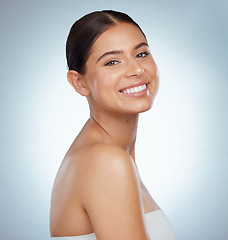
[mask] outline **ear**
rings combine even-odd
[[[67,74],[67,77],[68,81],[79,94],[83,96],[88,96],[90,95],[90,91],[87,85],[83,76],[84,75],[79,74],[77,71],[73,70],[69,70]]]

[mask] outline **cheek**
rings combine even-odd
[[[97,89],[103,89],[108,91],[109,90],[111,91],[119,89],[119,86],[122,74],[120,70],[116,69],[110,69],[112,70],[107,70],[100,72],[101,73],[97,76],[96,83]]]
[[[150,74],[151,76],[156,77],[158,73],[158,69],[156,64],[153,59],[152,57],[150,60],[151,61],[148,61],[145,67]]]
[[[157,92],[159,87],[159,72],[157,66],[153,60],[151,63],[146,66],[145,67],[146,72],[148,73],[149,77],[151,80],[151,85],[150,83],[151,89],[151,90],[155,96]]]
[[[116,77],[114,75],[107,71],[101,71],[97,72],[93,72],[93,74],[90,73],[87,78],[87,84],[89,88],[92,99],[94,99],[95,102],[102,102],[105,100],[106,102],[109,98],[109,96],[113,95],[115,88],[116,90],[115,81]]]
[[[153,59],[153,57],[150,62],[149,62],[147,67],[148,71],[153,78],[158,78],[159,73],[158,72],[158,68],[156,64]]]

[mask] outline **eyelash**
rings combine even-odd
[[[109,61],[109,62],[104,65],[106,66],[112,66],[120,62],[116,60],[113,60]]]
[[[147,52],[140,52],[140,53],[136,55],[136,58],[143,58],[150,54],[150,53],[146,51]],[[144,55],[142,56],[140,57],[140,55]]]
[[[143,58],[150,54],[149,52],[141,52],[137,54],[136,57],[137,58]],[[104,65],[107,66],[112,66],[117,64],[118,63],[120,62],[116,60],[112,60],[108,62]]]

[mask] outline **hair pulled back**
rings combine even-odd
[[[90,13],[84,16],[74,23],[71,28],[67,39],[66,46],[66,53],[68,68],[70,70],[75,70],[81,74],[84,74],[86,70],[85,65],[89,55],[90,50],[93,44],[99,36],[101,34],[105,31],[110,27],[118,23],[123,22],[130,23],[134,25],[140,29],[144,36],[145,36],[138,24],[130,17],[124,13],[111,10],[104,10],[102,11],[98,11]]]

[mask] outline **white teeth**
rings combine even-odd
[[[134,87],[134,91],[137,92],[139,92],[139,90],[140,92],[139,87]]]
[[[135,93],[140,92],[146,89],[146,84],[142,85],[140,85],[140,86],[127,89],[123,90],[122,92],[125,94]]]
[[[139,86],[139,91],[142,91],[143,90],[143,86]]]
[[[142,90],[145,90],[147,86],[146,85],[146,84],[142,86]]]

